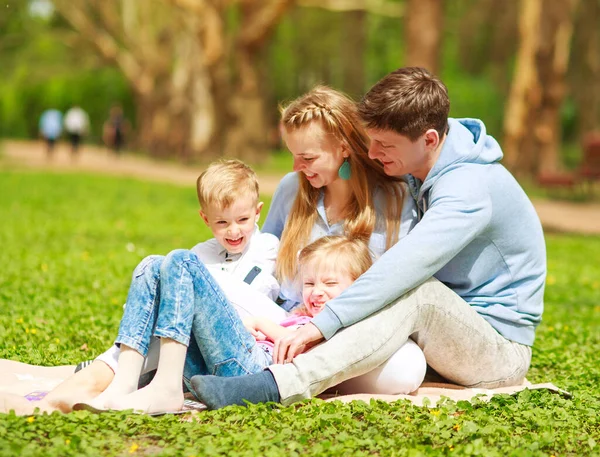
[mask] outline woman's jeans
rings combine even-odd
[[[271,363],[271,358],[256,343],[255,339],[244,326],[241,319],[205,266],[191,250],[174,250],[166,256],[148,256],[135,268],[116,343],[127,345],[146,357],[152,336],[171,339],[188,346],[184,372],[184,381],[188,381],[194,375],[240,376],[259,372]]]

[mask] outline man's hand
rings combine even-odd
[[[308,323],[299,329],[276,340],[274,346],[273,362],[276,364],[288,363],[292,362],[293,358],[307,349],[315,345],[324,339],[323,336],[316,326],[311,323]]]

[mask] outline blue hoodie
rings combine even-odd
[[[503,155],[497,141],[487,134],[483,123],[475,119],[449,119],[449,132],[438,159],[423,183],[410,175],[406,176],[410,190],[422,215],[410,233],[391,248],[364,274],[339,296],[328,303],[323,311],[311,320],[328,340],[340,328],[349,326],[376,312],[433,276],[445,284],[465,300],[506,339],[527,345],[533,345],[536,327],[541,319],[546,271],[545,243],[540,222],[531,202],[514,178],[499,162]]]

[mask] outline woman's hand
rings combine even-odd
[[[308,323],[299,329],[282,337],[277,339],[274,344],[273,363],[278,364],[288,363],[292,362],[293,358],[323,340],[323,336],[316,326],[311,323]]]

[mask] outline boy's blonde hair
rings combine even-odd
[[[339,235],[333,235],[320,238],[310,244],[300,251],[298,258],[298,263],[300,271],[307,264],[315,262],[316,265],[329,264],[334,269],[347,272],[354,281],[371,267],[373,263],[372,256],[367,243],[364,239],[350,237]]]
[[[250,167],[241,161],[236,159],[224,159],[211,163],[208,167],[197,179],[197,193],[199,202],[201,207],[205,208],[209,205],[215,205],[221,208],[227,208],[235,201],[243,196],[252,195],[255,199],[255,203],[258,203],[259,197],[259,186],[256,174]]]
[[[384,220],[378,222],[386,228],[386,248],[389,249],[398,239],[404,192],[399,180],[385,175],[382,164],[368,158],[369,139],[359,117],[355,103],[342,93],[325,86],[317,86],[308,93],[293,101],[286,107],[281,109],[281,128],[288,132],[296,131],[317,124],[329,135],[346,145],[350,153],[348,159],[351,169],[349,183],[351,190],[351,198],[344,216],[344,234],[363,239],[369,239],[375,227],[377,217],[373,197],[376,188],[382,191],[386,202]],[[299,189],[281,237],[281,242],[278,254],[276,271],[279,279],[292,281],[297,274],[297,252],[308,243],[312,229],[317,219],[316,209],[321,190],[313,187],[303,173],[299,173]]]

